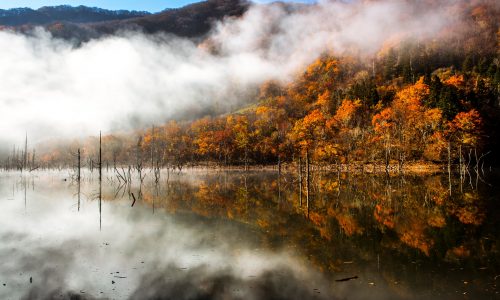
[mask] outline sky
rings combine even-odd
[[[188,4],[196,2],[200,2],[200,0],[0,0],[0,9],[7,9],[21,7],[30,7],[36,9],[44,6],[67,5],[77,6],[82,5],[93,7],[97,7],[115,10],[121,9],[142,11],[157,12],[167,8],[174,8],[181,7]],[[312,2],[315,0],[282,0],[286,2]],[[254,0],[254,2],[264,3],[271,2],[274,0]]]

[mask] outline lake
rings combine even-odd
[[[136,177],[130,185],[121,183],[112,171],[104,172],[101,188],[97,172],[84,171],[80,185],[73,178],[73,170],[0,173],[0,299],[495,299],[499,298],[500,268],[499,218],[499,173],[489,171],[479,177],[473,173],[462,180],[455,175],[450,182],[447,174],[402,176],[379,174],[313,173],[307,198],[304,183],[300,194],[298,176],[287,171],[278,180],[278,172],[271,170],[253,171],[187,169],[181,172],[163,171],[157,185],[149,172],[142,185]]]

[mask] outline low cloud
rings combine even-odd
[[[235,110],[251,100],[258,85],[267,80],[289,81],[299,70],[325,52],[330,51],[340,54],[353,50],[364,55],[374,54],[390,38],[432,36],[453,18],[447,14],[446,5],[435,5],[427,10],[410,2],[386,0],[382,1],[321,1],[315,5],[254,4],[242,18],[225,20],[215,25],[212,32],[203,43],[197,44],[190,40],[166,35],[146,35],[136,32],[123,32],[117,35],[94,40],[77,46],[70,42],[56,39],[40,28],[27,36],[9,31],[0,31],[0,46],[3,50],[0,59],[0,112],[0,140],[4,146],[13,143],[21,144],[26,131],[33,142],[56,137],[76,137],[121,129],[130,129],[165,121],[172,118],[183,119]]]

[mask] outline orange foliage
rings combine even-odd
[[[316,109],[312,111],[302,119],[296,121],[295,125],[292,130],[291,135],[292,140],[294,140],[301,149],[308,149],[312,146],[316,139],[321,133],[324,128],[325,119],[323,114],[320,110]]]
[[[335,115],[326,123],[327,128],[332,129],[330,128],[337,127],[347,127],[350,122],[358,110],[362,106],[360,100],[353,101],[345,98],[337,110]]]
[[[454,75],[450,77],[446,80],[445,79],[444,84],[453,86],[459,89],[461,89],[465,87],[465,83],[464,76],[460,74],[461,75]]]
[[[452,121],[448,123],[449,129],[448,134],[456,138],[458,142],[464,145],[477,146],[480,139],[481,130],[482,126],[482,120],[480,115],[478,111],[474,109],[467,112],[462,112],[458,113]]]
[[[380,133],[384,133],[391,129],[394,125],[394,123],[392,119],[393,117],[393,110],[390,108],[386,108],[372,118],[372,125],[375,131],[376,132]]]

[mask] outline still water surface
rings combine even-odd
[[[274,171],[221,171],[189,170],[178,173],[163,174],[157,186],[149,175],[141,186],[135,179],[130,186],[120,184],[112,172],[105,173],[100,190],[97,173],[84,172],[79,194],[78,184],[71,180],[72,170],[28,173],[0,172],[0,299],[316,299],[499,299],[500,269],[499,219],[500,215],[498,176],[493,173],[478,179],[454,180],[450,185],[447,175],[388,177],[384,175],[313,174],[308,204],[304,190],[301,197],[297,176],[287,173],[279,179]]]

